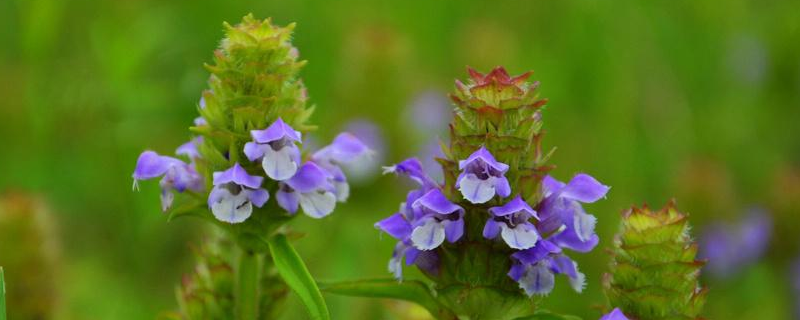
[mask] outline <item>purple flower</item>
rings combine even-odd
[[[178,147],[175,152],[178,155],[183,155],[189,158],[192,162],[200,157],[198,146],[203,143],[203,137],[198,136],[191,140]]]
[[[420,161],[416,158],[409,158],[397,164],[384,168],[383,174],[393,173],[400,175],[406,176],[419,184],[426,189],[438,188],[438,183],[426,174]]]
[[[730,276],[745,267],[755,262],[764,252],[768,246],[772,231],[772,221],[768,213],[760,208],[751,208],[745,216],[733,224],[718,222],[711,224],[703,233],[700,238],[700,256],[708,260],[708,269],[714,276],[725,277]]]
[[[508,273],[509,277],[518,282],[521,289],[523,289],[528,296],[537,295],[546,295],[550,293],[554,287],[555,279],[555,274],[563,274],[567,276],[572,287],[575,291],[580,292],[585,288],[585,275],[578,271],[577,264],[563,253],[559,247],[553,243],[547,240],[540,240],[534,247],[514,253],[512,256],[514,263]]]
[[[448,200],[439,189],[432,189],[412,203],[412,209],[418,212],[419,218],[415,220],[413,230],[410,237],[413,245],[420,250],[431,250],[437,248],[446,238],[449,242],[454,243],[462,237],[464,230],[464,209]]]
[[[336,201],[335,188],[329,181],[329,173],[314,162],[307,162],[302,165],[294,176],[287,180],[280,183],[276,196],[279,205],[292,214],[296,213],[299,207],[302,207],[304,213],[309,216],[315,218],[322,218],[330,214],[335,207]]]
[[[375,227],[385,232],[399,241],[396,245],[389,263],[389,270],[398,280],[402,280],[402,262],[404,257],[406,265],[416,264],[419,267],[429,273],[435,274],[438,267],[438,257],[435,252],[429,251],[422,251],[414,247],[411,241],[411,235],[413,231],[413,225],[420,216],[412,207],[412,204],[423,195],[421,190],[413,190],[407,194],[406,202],[401,204],[398,212],[391,216],[375,224]]]
[[[350,133],[344,132],[338,135],[330,145],[324,147],[316,152],[312,156],[312,161],[316,163],[328,172],[329,181],[334,187],[337,201],[344,202],[349,196],[349,186],[345,175],[342,171],[340,166],[348,164],[359,163],[365,163],[371,160],[373,151],[356,137]]]
[[[214,215],[218,220],[232,224],[243,222],[252,214],[253,206],[261,207],[266,203],[269,198],[269,193],[264,189],[260,188],[263,181],[263,177],[249,175],[237,162],[232,167],[225,171],[213,173],[213,182],[214,186],[208,197],[208,205]]]
[[[382,163],[386,147],[385,140],[380,128],[373,122],[369,120],[356,120],[346,124],[346,132],[350,133],[364,143],[365,146],[372,150],[372,157],[359,157],[355,160],[342,165],[347,173],[349,179],[363,182],[368,179],[373,178],[377,171],[378,163]]]
[[[608,186],[603,185],[589,175],[583,174],[577,174],[566,185],[547,175],[543,180],[544,198],[539,206],[540,222],[537,226],[540,233],[553,235],[548,239],[561,247],[580,252],[587,252],[592,250],[599,241],[595,231],[596,218],[592,215],[586,213],[580,203],[592,203],[604,197],[609,190]]]
[[[619,308],[614,308],[611,312],[607,314],[602,316],[599,320],[628,320],[628,318],[621,312]]]
[[[503,239],[511,248],[518,249],[527,249],[533,247],[540,238],[535,226],[529,221],[532,217],[538,219],[537,213],[519,196],[502,206],[489,208],[489,212],[492,216],[486,222],[483,232],[483,236],[488,239],[495,239],[499,232]]]
[[[287,124],[280,118],[279,118],[266,129],[251,131],[251,135],[254,141],[246,143],[244,147],[244,153],[250,161],[262,160],[262,166],[267,176],[274,180],[281,181],[291,178],[296,172],[300,164],[300,151],[296,144],[301,141],[301,133],[295,130]]]
[[[138,190],[138,181],[151,179],[163,176],[159,183],[161,190],[161,201],[162,211],[167,211],[171,206],[174,199],[174,195],[173,191],[177,191],[181,193],[188,189],[194,191],[199,192],[203,190],[203,182],[202,178],[191,165],[184,162],[178,159],[166,156],[162,156],[152,151],[145,151],[139,157],[134,171],[132,176],[134,180],[133,188]]]
[[[487,202],[497,194],[502,197],[506,197],[510,195],[511,190],[507,179],[504,175],[509,168],[506,164],[496,161],[490,152],[482,147],[464,160],[459,161],[459,169],[462,171],[457,180],[456,186],[461,192],[464,198],[473,203],[479,204]]]

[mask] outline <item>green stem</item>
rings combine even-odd
[[[4,271],[2,267],[0,267],[0,320],[6,320],[5,289],[4,275]]]
[[[254,320],[258,318],[259,285],[260,271],[259,255],[251,251],[245,251],[241,254],[238,273],[238,281],[236,289],[236,310],[238,315],[238,319],[245,320]]]

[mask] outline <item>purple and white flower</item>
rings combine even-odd
[[[162,177],[159,183],[161,190],[160,196],[162,211],[167,211],[171,206],[174,199],[174,191],[181,193],[188,189],[197,192],[203,191],[203,178],[198,174],[193,166],[178,159],[172,157],[160,155],[153,151],[146,151],[141,154],[137,160],[136,166],[132,176],[134,180],[133,185],[134,190],[138,189],[138,181]]]
[[[313,218],[322,218],[330,214],[334,209],[337,201],[335,188],[330,182],[330,173],[325,170],[313,162],[307,162],[298,169],[296,174],[289,179],[280,183],[276,196],[279,206],[293,214],[297,212],[298,208],[302,208],[304,213]]]
[[[512,248],[521,250],[530,248],[534,246],[540,238],[535,226],[529,221],[532,217],[538,219],[537,213],[519,196],[502,206],[489,208],[489,212],[492,216],[486,222],[483,232],[483,236],[488,239],[495,239],[499,233],[504,241]]]
[[[614,308],[611,312],[607,314],[602,316],[599,320],[628,320],[628,319],[622,312],[619,308]]]
[[[432,189],[412,203],[412,209],[419,214],[419,218],[415,219],[414,226],[410,238],[413,245],[420,250],[431,250],[436,248],[444,242],[445,238],[451,243],[458,241],[462,236],[464,232],[464,222],[463,217],[465,213],[464,209],[448,200],[439,189]]]
[[[502,197],[506,197],[510,195],[511,191],[508,180],[504,175],[509,169],[508,165],[497,161],[490,152],[482,147],[464,160],[459,161],[459,168],[462,172],[457,179],[456,186],[461,192],[464,198],[473,203],[477,204],[484,203],[493,198],[496,194]]]
[[[537,295],[546,295],[550,293],[554,287],[556,274],[565,274],[569,279],[570,284],[575,291],[580,292],[585,288],[585,275],[579,271],[576,263],[564,254],[558,246],[547,240],[540,240],[534,247],[511,254],[514,262],[508,274],[512,279],[518,282],[521,289],[523,289],[528,296]]]
[[[405,265],[415,264],[419,267],[429,273],[435,274],[438,267],[438,257],[434,251],[422,251],[413,246],[411,239],[411,235],[413,231],[413,225],[420,216],[419,210],[415,211],[411,205],[424,194],[419,190],[413,190],[407,194],[406,202],[401,203],[400,207],[397,213],[387,218],[376,223],[375,227],[383,231],[398,240],[389,263],[389,270],[398,280],[402,280],[402,262],[405,257]]]
[[[224,171],[213,173],[213,182],[214,186],[209,195],[208,200],[208,205],[214,215],[218,220],[232,224],[237,223],[241,223],[251,216],[253,210],[253,206],[261,207],[269,200],[269,193],[264,189],[260,188],[264,178],[263,177],[250,175],[236,162],[232,167]]]
[[[291,178],[296,173],[300,163],[300,151],[296,144],[301,142],[301,133],[295,130],[279,118],[267,128],[263,130],[255,130],[251,131],[251,135],[254,141],[246,143],[244,147],[244,153],[250,161],[255,161],[261,159],[263,169],[267,176],[274,180],[281,181]]]
[[[538,210],[541,222],[537,225],[539,233],[550,234],[549,240],[559,246],[580,252],[587,252],[592,250],[597,244],[599,240],[595,232],[596,217],[585,212],[580,203],[592,203],[604,197],[610,188],[602,184],[587,174],[577,174],[566,184],[556,180],[550,176],[546,176],[543,181],[544,198],[540,204]]]
[[[355,136],[346,132],[338,134],[330,145],[324,147],[313,154],[311,160],[324,169],[329,173],[329,181],[334,187],[337,201],[342,202],[346,201],[349,196],[349,185],[346,177],[341,168],[342,165],[364,163],[371,161],[373,153],[371,149]]]

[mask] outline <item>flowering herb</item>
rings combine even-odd
[[[257,319],[259,291],[255,285],[266,271],[261,263],[275,266],[283,281],[277,280],[276,286],[288,286],[297,292],[314,318],[328,319],[327,310],[320,294],[302,262],[286,240],[281,227],[301,208],[305,214],[315,218],[322,218],[332,213],[337,202],[344,202],[349,194],[349,186],[340,166],[357,161],[368,161],[372,151],[352,134],[344,133],[337,136],[332,144],[314,152],[302,149],[302,136],[314,127],[305,124],[313,109],[306,106],[308,97],[302,81],[297,75],[305,61],[298,60],[298,50],[291,45],[290,39],[293,26],[277,27],[268,20],[262,22],[247,15],[238,26],[225,25],[226,36],[214,56],[214,64],[206,66],[211,73],[208,82],[210,88],[203,92],[197,108],[199,114],[190,130],[197,136],[177,149],[177,154],[188,158],[189,162],[147,151],[140,155],[133,174],[135,188],[139,181],[160,177],[162,209],[166,212],[172,208],[176,193],[190,193],[191,197],[182,197],[180,206],[170,212],[170,218],[187,215],[203,217],[224,229],[228,237],[242,250],[237,271],[236,318]],[[272,193],[277,200],[269,202]]]
[[[546,174],[552,167],[545,164],[549,156],[541,148],[542,107],[547,100],[538,99],[535,90],[539,84],[527,82],[530,72],[513,78],[502,68],[497,68],[485,75],[470,69],[469,83],[456,82],[456,92],[450,97],[455,104],[454,119],[450,126],[450,142],[438,160],[444,172],[444,184],[427,175],[418,159],[411,158],[386,168],[384,173],[392,173],[409,178],[417,183],[417,188],[410,191],[396,213],[374,225],[397,240],[389,262],[389,271],[399,280],[403,279],[402,265],[415,265],[434,284],[429,288],[436,301],[433,306],[423,303],[434,316],[450,319],[442,314],[473,319],[510,319],[532,315],[536,310],[533,295],[547,295],[555,287],[555,274],[565,275],[574,289],[580,292],[585,286],[585,275],[578,270],[577,263],[567,256],[567,251],[588,252],[597,245],[598,239],[594,232],[596,219],[582,208],[582,204],[592,203],[604,197],[609,188],[586,174],[578,174],[565,185]],[[370,292],[368,282],[362,292]],[[327,289],[336,292],[335,285]]]

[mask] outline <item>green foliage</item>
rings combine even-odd
[[[249,314],[257,319],[274,319],[281,313],[284,300],[288,294],[288,290],[271,265],[262,265],[259,258],[237,250],[235,245],[226,239],[217,237],[204,242],[194,253],[197,261],[193,272],[185,276],[181,284],[176,290],[179,306],[179,313],[172,318],[189,320],[200,319],[230,319],[232,315],[238,313],[242,319],[241,311],[237,311],[237,304],[241,303],[237,296],[242,294],[251,295],[247,301],[254,309],[248,309]],[[243,293],[241,289],[242,279],[237,279],[237,275],[250,277],[244,285],[248,289]],[[263,272],[247,272],[240,269],[244,267],[262,268]],[[243,266],[242,260],[253,262],[248,266]],[[235,263],[237,254],[240,258],[239,265]],[[248,260],[241,257],[253,258]]]
[[[605,290],[612,306],[618,307],[627,315],[640,320],[659,319],[698,319],[706,298],[707,289],[700,286],[698,279],[704,262],[696,260],[697,246],[691,239],[688,216],[677,211],[672,201],[664,208],[654,212],[645,206],[640,209],[635,207],[623,213],[622,229],[615,239],[611,269],[604,279]]]
[[[330,317],[327,307],[316,283],[300,257],[288,241],[287,237],[279,234],[271,238],[269,242],[269,246],[275,266],[278,272],[287,284],[300,298],[306,308],[312,320],[328,320]]]
[[[425,308],[433,316],[437,319],[456,319],[455,315],[437,301],[432,293],[432,289],[424,283],[419,281],[406,281],[400,282],[395,279],[391,278],[389,279],[374,279],[344,282],[340,282],[320,283],[320,289],[325,292],[347,296],[396,299],[415,303]]]

